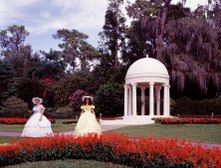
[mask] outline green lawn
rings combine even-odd
[[[54,133],[67,131],[74,130],[75,126],[75,124],[62,124],[62,121],[69,121],[67,120],[63,120],[59,119],[55,121],[57,122],[53,124],[52,125],[52,129]],[[24,127],[24,125],[18,124],[20,125],[16,124],[10,125],[4,124],[0,124],[0,131],[15,132],[22,132],[22,131]]]
[[[167,125],[156,124],[152,124],[148,125],[130,126],[129,126],[114,130],[108,132],[122,133],[126,134],[131,137],[152,137],[159,138],[163,137],[172,138],[177,138],[181,140],[190,140],[194,142],[206,143],[221,144],[221,124],[194,124],[174,125]]]
[[[159,138],[163,137],[172,138],[177,138],[181,140],[185,139],[186,140],[190,140],[194,142],[209,143],[217,144],[221,144],[221,124],[194,124],[174,125],[149,124],[151,125],[128,126],[120,129],[110,131],[108,132],[122,133],[126,134],[131,137],[152,137]],[[61,132],[65,131],[74,130],[75,126],[75,124],[62,124],[62,120],[57,120],[56,124],[52,124],[52,128],[55,133],[57,132]],[[9,131],[22,132],[24,125],[8,125],[0,124],[0,131]],[[0,137],[0,143],[8,142],[8,141],[13,138],[7,137]]]
[[[0,144],[12,142],[15,140],[16,141],[20,138],[17,137],[0,137]]]
[[[125,166],[110,163],[106,163],[92,160],[58,160],[56,161],[50,161],[32,162],[28,162],[21,164],[17,165],[7,166],[4,168],[34,168],[38,167],[45,168],[130,168]]]

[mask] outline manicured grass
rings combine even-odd
[[[12,141],[16,141],[20,138],[18,137],[0,137],[0,144],[14,142]]]
[[[190,140],[193,142],[208,143],[221,144],[221,124],[186,124],[180,125],[182,124],[172,125],[151,124],[151,125],[130,126],[124,127],[120,129],[109,131],[110,132],[122,133],[126,134],[131,137],[152,137],[159,138],[163,137],[172,138],[177,138],[181,140],[185,139],[186,140]],[[61,123],[65,120],[56,120],[56,123],[51,125],[54,133],[66,131],[74,130],[75,126],[75,124],[63,124]],[[10,125],[0,124],[0,131],[7,131],[22,132],[24,125]],[[7,138],[2,137],[1,136],[0,142],[6,142],[12,138],[6,137]]]
[[[13,132],[21,132],[23,130],[24,126],[25,125],[17,124],[10,125],[6,124],[0,124],[0,131]]]
[[[52,124],[52,129],[54,133],[62,132],[66,131],[70,131],[75,129],[75,125],[77,125],[75,123],[69,124],[62,124],[63,121],[68,121],[70,120],[65,120],[57,119],[55,124]]]
[[[160,138],[164,137],[171,138],[177,138],[180,140],[190,140],[193,142],[220,144],[221,144],[221,124],[189,124],[179,125],[181,124],[175,125],[167,125],[156,124],[152,124],[148,125],[130,126],[129,126],[114,130],[108,132],[122,133],[126,134],[131,137],[149,137]]]
[[[34,168],[38,167],[45,168],[130,168],[125,166],[110,163],[106,163],[92,160],[58,160],[56,161],[50,161],[32,162],[27,162],[19,165],[5,166],[8,168]]]
[[[58,119],[57,121],[56,119],[56,123],[52,124],[52,129],[54,133],[66,131],[74,130],[75,126],[74,122],[73,124],[62,124],[62,121],[65,121],[63,120]],[[22,131],[24,127],[23,123],[22,125],[18,124],[9,125],[7,124],[0,124],[0,131],[13,132],[22,132]]]

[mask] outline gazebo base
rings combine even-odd
[[[153,118],[162,117],[164,116],[143,116],[137,115],[135,116],[123,116],[123,119],[109,120],[100,120],[100,124],[103,125],[140,125],[149,124],[153,124],[154,122]]]

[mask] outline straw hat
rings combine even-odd
[[[91,96],[83,96],[82,99],[83,102],[86,98],[91,99],[91,101],[93,101],[93,97]]]
[[[43,101],[43,99],[38,97],[33,97],[32,100],[33,104],[37,104],[34,102],[37,100],[39,100],[41,104]]]

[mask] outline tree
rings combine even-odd
[[[0,103],[7,98],[7,94],[4,94],[7,89],[7,87],[9,80],[15,76],[15,71],[12,64],[9,62],[5,60],[0,60]]]
[[[58,30],[56,34],[52,36],[56,39],[60,39],[64,42],[58,45],[61,49],[63,49],[62,55],[64,59],[65,62],[70,64],[72,67],[76,68],[78,60],[80,61],[80,67],[82,71],[86,71],[90,70],[90,61],[94,60],[97,56],[98,54],[95,48],[86,41],[88,38],[88,36],[74,29],[70,31],[71,30],[65,29],[60,29],[62,30]]]
[[[161,10],[161,6],[159,1],[154,2],[156,1],[137,0],[134,4],[129,4],[127,7],[128,14],[133,20],[131,21],[131,25],[128,30],[126,35],[128,39],[127,42],[126,52],[124,52],[124,60],[129,63],[129,66],[131,64],[138,59],[147,56],[157,58],[157,54],[156,50],[157,50],[161,52],[165,50],[165,45],[159,50],[157,48],[156,40],[158,35],[156,34],[158,28],[159,14]],[[181,3],[176,4],[178,5],[170,5],[169,8],[167,16],[167,22],[171,20],[176,20],[180,18],[186,17],[190,13],[190,9],[188,8],[184,8]],[[164,31],[164,36],[165,34],[165,29]],[[161,39],[162,36],[158,38]],[[164,39],[165,41],[165,36]]]
[[[144,0],[136,0],[134,4],[128,6],[127,10],[130,17],[138,19],[141,21],[141,29],[151,28],[150,27],[150,22],[155,32],[155,57],[159,60],[164,61],[164,53],[163,55],[164,47],[164,39],[165,27],[168,15],[169,9],[171,6],[171,0],[152,0],[148,1]],[[186,0],[182,0],[183,4]],[[149,35],[148,33],[147,36]]]
[[[25,40],[29,33],[30,32],[26,31],[24,26],[20,26],[14,25],[12,26],[10,26],[5,30],[0,31],[0,55],[7,60],[12,63],[16,71],[18,76],[22,76],[20,75],[26,76],[27,68],[28,61],[31,56],[32,51],[31,46],[27,45],[24,45]]]
[[[43,58],[39,63],[39,64],[36,68],[37,72],[35,74],[39,76],[41,78],[49,78],[54,80],[58,80],[63,76],[64,76],[65,69],[67,66],[66,67],[65,63],[62,58],[62,53],[59,51],[55,51],[51,49],[48,53],[41,51],[41,55],[42,53],[44,57]]]
[[[98,113],[102,113],[103,116],[122,116],[123,114],[123,92],[123,85],[119,83],[115,82],[111,82],[113,83],[107,83],[103,85],[100,86],[96,94],[97,95],[96,98],[95,102],[96,106],[96,112]]]
[[[121,7],[123,3],[123,0],[109,0],[109,4],[105,15],[105,23],[103,27],[103,31],[98,34],[101,36],[100,47],[104,54],[102,55],[106,57],[106,56],[110,58],[111,59],[108,59],[109,63],[110,61],[112,65],[117,66],[118,66],[119,62],[119,51],[121,51],[121,47],[123,47],[125,42],[125,31],[126,27],[125,24],[126,20],[123,16],[123,14],[121,10]]]
[[[207,11],[202,9],[195,11],[191,16],[170,22],[168,22],[167,27],[165,31],[166,41],[166,49],[165,53],[166,61],[167,68],[169,69],[173,83],[175,81],[180,90],[183,90],[187,82],[191,83],[198,86],[197,90],[205,93],[212,87],[219,87],[221,83],[220,79],[221,75],[220,71],[221,67],[219,63],[221,59],[221,47],[220,36],[221,32],[219,27],[216,23],[213,18],[209,17],[205,17]]]
[[[25,27],[24,26],[12,25],[14,26],[10,26],[5,30],[0,31],[0,37],[1,55],[2,55],[6,57],[12,57],[19,53],[20,48],[24,46],[24,43],[25,39],[29,34],[25,29]]]
[[[217,7],[215,12],[214,8],[207,8],[213,11],[206,10],[201,6],[194,12],[190,12],[190,9],[182,7],[182,4],[173,5],[169,4],[168,9],[162,9],[166,7],[166,3],[162,5],[162,1],[151,0],[153,1],[136,0],[136,2],[128,7],[128,11],[131,17],[139,24],[140,20],[141,29],[145,38],[146,42],[150,43],[156,50],[155,55],[151,54],[152,57],[155,57],[164,63],[169,71],[172,81],[172,87],[176,85],[178,87],[178,91],[186,91],[186,87],[196,88],[197,94],[193,96],[201,95],[202,91],[205,94],[208,90],[213,91],[214,87],[218,87],[220,84],[219,77],[220,68],[218,65],[220,58],[220,33],[218,24],[220,16]],[[167,17],[165,22],[160,19],[165,18],[165,13]],[[193,94],[191,91],[188,93]]]

